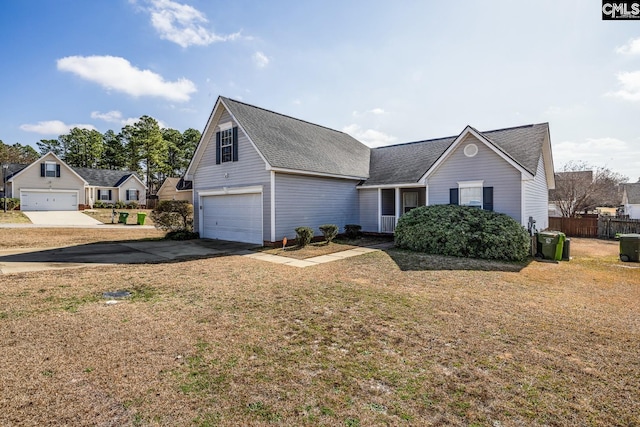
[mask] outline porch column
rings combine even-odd
[[[395,191],[395,209],[396,225],[401,214],[401,195],[400,188],[396,186]]]
[[[377,188],[377,197],[378,195],[377,204],[377,219],[378,233],[382,233],[382,223],[381,225],[382,217],[381,219],[382,213],[382,205],[381,188]]]

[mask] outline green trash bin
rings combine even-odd
[[[562,259],[564,242],[566,237],[564,233],[556,231],[546,231],[538,233],[538,252],[544,257],[542,258],[559,261]]]
[[[139,212],[138,214],[137,212],[137,224],[140,225],[144,225],[146,216],[148,214]]]
[[[633,262],[640,262],[640,234],[623,234],[619,236],[620,248],[620,260],[626,262],[632,261]]]
[[[125,224],[127,223],[127,219],[129,214],[128,212],[119,212],[119,218],[118,222],[121,223]]]

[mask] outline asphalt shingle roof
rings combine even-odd
[[[222,102],[243,128],[260,152],[272,167],[365,178],[369,175],[370,148],[345,133],[226,98],[221,96]]]
[[[71,167],[73,170],[92,186],[103,187],[117,187],[134,173],[130,171],[99,169]]]
[[[628,202],[630,204],[640,204],[640,183],[632,183],[628,184],[624,184],[624,187],[626,191]]]
[[[434,164],[458,136],[427,140],[376,148],[371,150],[370,176],[363,185],[382,185],[417,182]],[[548,123],[543,123],[483,132],[479,132],[484,136],[496,147],[530,173],[535,175],[548,127]]]

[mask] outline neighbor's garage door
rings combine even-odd
[[[259,244],[263,244],[262,225],[262,193],[239,194],[208,196],[202,197],[202,210],[203,230],[202,237],[205,238],[225,240]]]
[[[20,209],[24,211],[72,211],[78,209],[78,196],[77,192],[48,192],[20,191]]]

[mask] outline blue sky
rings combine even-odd
[[[468,125],[485,130],[549,121],[556,170],[569,161],[583,161],[627,175],[634,183],[640,176],[640,21],[601,21],[601,2],[577,0],[533,1],[500,0],[444,2],[426,1],[328,1],[103,0],[0,0],[0,140],[35,145],[38,140],[56,138],[73,126],[117,131],[146,113],[164,125],[182,131],[190,127],[203,130],[218,94],[343,131],[372,146],[392,144],[455,135]]]

